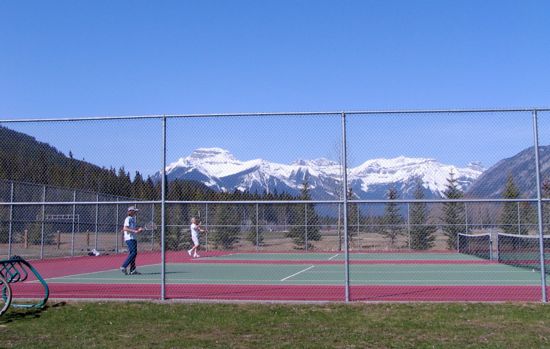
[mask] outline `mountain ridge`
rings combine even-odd
[[[283,192],[296,196],[307,178],[313,199],[333,199],[340,196],[341,168],[337,162],[324,158],[309,160],[300,159],[288,164],[275,163],[262,159],[240,161],[227,150],[220,148],[198,148],[185,158],[181,158],[165,167],[168,181],[179,179],[197,180],[217,191]],[[468,167],[461,168],[453,165],[443,164],[432,158],[410,158],[402,156],[392,159],[370,159],[357,166],[348,170],[348,179],[354,195],[360,199],[383,199],[387,189],[392,186],[401,191],[403,198],[411,198],[417,180],[421,180],[426,192],[426,197],[435,198],[442,197],[447,180],[452,172],[457,179],[461,190],[465,190],[480,176],[484,169],[479,163],[471,163]],[[160,172],[152,177],[160,178]]]

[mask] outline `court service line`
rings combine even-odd
[[[311,265],[311,266],[300,271],[291,275],[280,280],[281,282],[284,281],[285,281],[290,278],[296,276],[313,268],[314,266],[315,265]]]
[[[327,259],[330,260],[331,260],[336,257],[340,255],[339,254],[335,254],[335,255]]]

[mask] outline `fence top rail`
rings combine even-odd
[[[343,204],[346,202],[349,204],[377,204],[396,203],[400,204],[429,203],[508,203],[531,202],[539,202],[536,197],[531,199],[427,199],[421,200],[409,199],[387,200],[389,199],[371,200],[314,200],[269,200],[229,201],[205,201],[169,200],[163,201],[167,204],[192,204],[196,205],[203,204],[300,204]],[[24,202],[13,201],[13,202],[0,201],[0,206],[7,206],[11,205],[16,206],[51,205],[138,205],[162,204],[163,200],[147,200],[137,201],[68,201],[46,202],[42,201]],[[541,199],[542,202],[550,202],[550,198]]]
[[[102,120],[155,119],[182,118],[229,117],[250,117],[255,116],[259,117],[268,116],[313,116],[336,115],[349,115],[398,114],[423,114],[446,113],[475,113],[518,112],[549,112],[550,108],[544,107],[533,107],[531,108],[491,108],[469,109],[430,109],[376,110],[332,111],[310,112],[255,112],[233,113],[192,114],[160,114],[140,115],[112,116],[93,116],[71,117],[45,118],[0,119],[0,124],[5,123],[22,123],[45,122],[93,121]]]

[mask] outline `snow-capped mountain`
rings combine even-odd
[[[219,148],[199,148],[189,156],[172,163],[166,167],[168,181],[179,179],[199,181],[211,188],[220,191],[232,191],[236,190],[262,193],[267,192],[288,193],[292,195],[298,194],[307,178],[313,199],[334,199],[341,196],[341,168],[338,163],[324,158],[313,160],[299,160],[289,164],[272,163],[261,159],[242,161],[235,158],[229,151]],[[479,163],[473,163],[465,168],[440,163],[433,159],[419,158],[409,158],[401,156],[393,159],[379,159],[369,160],[357,167],[348,169],[348,182],[356,198],[363,199],[384,199],[389,186],[394,186],[398,191],[401,198],[411,198],[417,179],[423,183],[427,198],[441,198],[451,172],[457,178],[461,189],[465,191],[470,185],[484,170]],[[159,173],[154,177],[159,178]]]

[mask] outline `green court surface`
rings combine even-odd
[[[425,254],[358,253],[350,254],[350,258],[360,260],[383,260],[389,263],[361,264],[349,264],[349,279],[351,285],[401,285],[414,286],[418,285],[451,286],[495,286],[540,285],[541,277],[539,272],[528,268],[521,268],[502,264],[490,263],[471,256],[444,253],[440,254],[431,253]],[[343,285],[345,281],[345,268],[343,263],[326,263],[327,260],[333,261],[344,257],[340,254],[238,254],[187,260],[181,263],[166,263],[166,283],[174,285],[199,284],[247,285]],[[140,275],[124,276],[118,269],[52,278],[47,279],[47,283],[116,284],[159,284],[161,280],[161,264],[139,265]],[[444,260],[477,260],[481,263],[437,263]],[[398,259],[411,260],[411,263],[394,264],[390,261]],[[414,263],[414,259],[425,261],[422,263]]]
[[[374,252],[372,253],[349,253],[349,260],[354,261],[363,261],[382,260],[393,261],[406,260],[408,261],[421,260],[444,261],[481,260],[477,257],[464,254],[439,252],[427,253],[408,253]],[[205,259],[226,260],[244,260],[248,261],[269,260],[281,260],[290,261],[297,260],[328,261],[343,261],[345,257],[344,253],[236,253],[213,257],[205,257]]]

